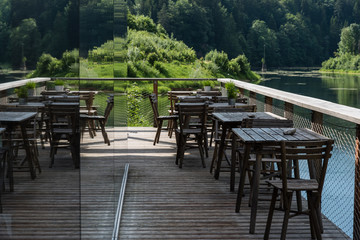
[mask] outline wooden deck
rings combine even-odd
[[[196,149],[184,158],[184,168],[180,169],[174,164],[176,151],[174,140],[162,133],[160,144],[153,147],[152,143],[155,132],[155,128],[116,128],[109,131],[109,137],[113,140],[111,146],[104,145],[101,134],[93,139],[85,138],[82,145],[81,162],[81,170],[73,169],[70,155],[66,152],[57,155],[54,167],[49,170],[49,148],[40,151],[43,171],[34,181],[30,179],[29,173],[15,173],[15,189],[14,193],[5,192],[3,198],[3,214],[0,214],[0,239],[111,239],[112,230],[123,171],[126,163],[130,165],[120,230],[120,239],[262,239],[269,205],[269,201],[261,201],[257,217],[256,234],[249,234],[250,209],[247,205],[247,198],[245,197],[240,213],[234,213],[236,193],[229,192],[229,173],[222,172],[218,181],[208,172],[211,158],[207,158],[207,169],[202,168]],[[290,220],[287,239],[310,239],[310,234],[307,217],[298,217]],[[325,219],[324,224],[325,231],[323,239],[347,239],[346,235],[330,222]],[[274,221],[271,233],[271,239],[279,239],[282,217],[278,214]]]

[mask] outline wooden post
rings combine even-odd
[[[273,106],[273,98],[265,96],[265,110],[263,111],[268,112],[272,112]]]
[[[294,112],[294,105],[290,103],[286,102],[285,101],[284,108],[284,117],[290,120],[293,120]]]
[[[8,99],[7,91],[5,90],[1,91],[0,92],[0,103],[3,104],[7,103],[8,101],[7,97]]]
[[[155,93],[158,98],[158,80],[153,80],[153,93]]]
[[[320,134],[322,134],[323,126],[323,114],[319,112],[313,111],[312,112],[312,124],[311,126],[312,130]]]
[[[240,96],[243,97],[244,97],[244,89],[243,88],[239,88]]]
[[[156,98],[156,109],[158,109],[158,80],[153,80],[153,93],[155,94]],[[153,126],[156,127],[157,127],[157,123],[155,117],[155,115],[153,121]]]
[[[250,91],[249,96],[250,100],[250,104],[256,104],[256,94],[257,93]]]
[[[353,239],[356,240],[360,240],[360,145],[359,141],[360,137],[360,125],[356,124],[356,139],[355,160],[355,177],[354,202],[354,211],[353,230]]]

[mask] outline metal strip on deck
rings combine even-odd
[[[118,204],[116,213],[115,217],[114,226],[112,237],[112,240],[116,240],[118,239],[120,223],[121,221],[121,216],[124,199],[126,186],[128,175],[129,166],[128,162],[125,166],[123,178],[121,188],[120,190]]]

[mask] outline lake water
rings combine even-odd
[[[26,74],[30,72],[26,71],[6,71],[4,72],[0,71],[0,84],[3,83],[10,82],[18,80],[25,79]]]
[[[259,73],[265,80],[259,84],[261,85],[298,94],[309,96],[349,106],[360,108],[359,92],[360,90],[360,75],[330,74],[322,74],[316,71],[290,71],[280,70],[263,74]]]

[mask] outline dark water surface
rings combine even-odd
[[[278,71],[268,72],[264,74],[260,73],[265,80],[259,84],[261,85],[298,94],[313,97],[353,107],[360,108],[359,92],[360,84],[360,75],[332,74],[322,74],[316,71],[284,71],[280,70]]]
[[[0,84],[19,80],[26,79],[26,74],[30,73],[28,72],[30,71],[1,71],[0,69]]]

